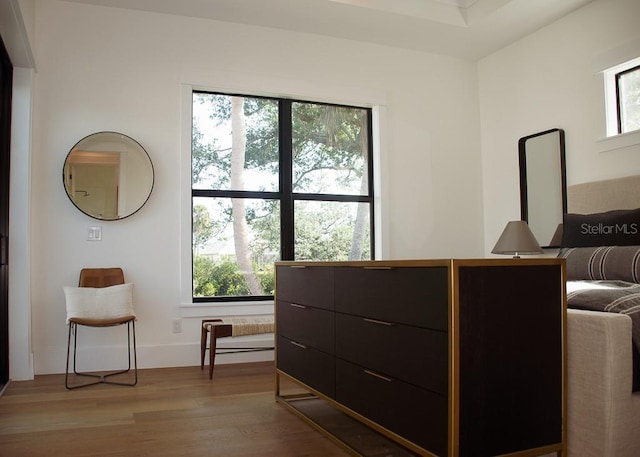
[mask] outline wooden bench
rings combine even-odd
[[[263,315],[261,316],[231,317],[219,319],[206,319],[202,320],[201,333],[201,369],[204,369],[205,355],[207,348],[209,351],[209,379],[212,379],[217,348],[217,339],[224,337],[240,336],[267,333],[274,333],[275,328],[274,315]],[[240,347],[236,348],[230,347],[225,349],[225,353],[258,351],[267,350],[273,350],[273,347]]]

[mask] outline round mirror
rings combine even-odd
[[[75,206],[88,216],[101,220],[116,220],[125,218],[137,212],[148,200],[154,184],[154,172],[152,163],[148,154],[140,144],[126,135],[115,132],[98,132],[83,138],[71,149],[66,158],[63,171],[63,181],[66,193]]]

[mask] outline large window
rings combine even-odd
[[[282,99],[243,96],[193,91],[192,119],[192,241],[193,301],[217,301],[271,299],[274,291],[274,260],[317,260],[332,261],[373,259],[373,199],[372,176],[371,109]]]

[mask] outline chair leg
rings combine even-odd
[[[128,350],[127,349],[128,361],[128,369],[117,371],[106,374],[102,376],[102,382],[109,384],[128,386],[136,386],[138,378],[137,367],[137,353],[136,346],[135,325],[135,321],[129,321],[127,324]],[[133,339],[134,378],[132,382],[120,382],[107,380],[107,378],[115,375],[127,373],[131,370],[131,339]]]
[[[68,389],[73,389],[79,386],[69,386],[69,366],[71,346],[71,337],[73,332],[74,338],[74,353],[73,357],[74,363],[74,373],[75,371],[76,349],[77,333],[76,335],[77,328],[77,324],[73,323],[69,323],[68,338],[68,342],[66,362],[65,379],[65,387]]]
[[[130,386],[135,386],[138,380],[137,357],[135,326],[135,321],[132,321],[127,322],[128,351],[127,349],[128,360],[128,368],[125,370],[117,371],[106,374],[102,376],[104,383],[117,385]],[[107,377],[126,373],[131,371],[131,341],[133,338],[133,353],[134,365],[133,370],[134,378],[132,382],[119,382],[106,380]]]
[[[77,371],[77,349],[78,327],[77,323],[69,323],[69,329],[66,370],[65,375],[65,386],[68,390],[103,383],[127,386],[135,386],[138,380],[137,365],[137,353],[135,331],[135,321],[131,321],[127,323],[127,330],[128,344],[127,348],[128,364],[128,369],[116,371],[101,375]],[[69,356],[72,332],[74,334],[73,357],[73,371],[75,375],[87,377],[96,378],[97,380],[93,382],[71,386],[68,379],[69,375]],[[132,382],[119,382],[107,380],[107,378],[115,375],[127,373],[131,370],[131,338],[133,335],[134,378]]]
[[[78,324],[71,322],[69,325],[69,330],[67,354],[67,360],[65,376],[65,387],[70,390],[97,384],[103,382],[99,379],[96,381],[72,386],[69,383],[69,366],[71,338],[73,333],[73,373],[77,376],[82,376],[96,378],[100,378],[102,376],[79,372],[76,370],[77,364],[77,350],[78,328]]]

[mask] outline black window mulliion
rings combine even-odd
[[[305,101],[193,91],[192,120],[192,237],[193,298],[195,302],[214,301],[265,300],[274,297],[274,260],[317,260],[330,261],[374,259],[372,131],[371,109]]]

